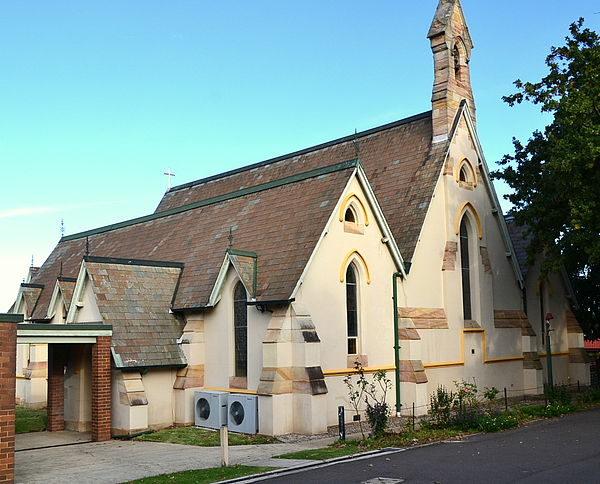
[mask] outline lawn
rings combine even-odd
[[[220,446],[220,435],[218,431],[212,431],[205,429],[193,427],[179,427],[177,428],[165,429],[142,435],[133,439],[140,441],[162,442],[188,445],[207,446]],[[255,435],[235,434],[230,432],[228,440],[229,445],[245,445],[275,443],[279,441],[271,437],[259,435]]]
[[[305,450],[276,456],[275,458],[322,460],[390,447],[405,447],[459,437],[463,433],[454,429],[425,429],[417,431],[407,431],[400,433],[388,433],[378,439],[374,439],[338,441],[325,448]]]
[[[203,484],[216,482],[254,474],[266,472],[275,468],[269,467],[245,466],[232,466],[228,467],[212,468],[186,471],[166,474],[144,478],[129,482],[128,484],[164,484],[168,483],[185,484]]]
[[[15,429],[16,433],[38,432],[46,429],[47,414],[46,410],[28,409],[22,406],[16,406],[16,412]]]

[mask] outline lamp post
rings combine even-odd
[[[546,327],[546,348],[547,362],[548,382],[549,388],[552,389],[553,387],[552,356],[551,353],[550,330],[551,332],[550,322],[553,318],[553,315],[551,313],[547,313],[545,317]]]

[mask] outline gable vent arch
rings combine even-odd
[[[477,186],[477,177],[476,172],[474,167],[471,163],[467,158],[463,158],[457,165],[455,172],[455,181],[461,185],[473,187]]]
[[[350,193],[345,197],[340,205],[339,218],[339,222],[351,221],[347,219],[347,212],[349,208],[355,217],[354,223],[364,223],[365,227],[369,225],[369,220],[366,208],[361,199],[354,193]]]

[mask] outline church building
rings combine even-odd
[[[590,373],[583,354],[583,335],[571,311],[567,282],[558,277],[549,283],[538,283],[533,270],[526,281],[512,237],[499,204],[477,134],[475,104],[470,81],[471,39],[459,0],[440,0],[427,36],[435,59],[431,110],[352,135],[169,189],[152,214],[63,237],[43,265],[21,287],[13,311],[25,313],[26,323],[19,325],[18,397],[25,403],[48,403],[49,429],[93,430],[95,440],[174,425],[194,425],[196,391],[221,391],[254,399],[257,409],[257,429],[261,434],[318,433],[337,423],[337,407],[350,407],[344,378],[353,373],[357,360],[368,374],[384,369],[393,383],[389,405],[425,412],[430,396],[440,384],[452,389],[454,381],[465,380],[483,387],[508,388],[512,396],[543,392],[545,356],[542,323],[545,312],[553,312],[551,337],[555,383],[586,383]]]

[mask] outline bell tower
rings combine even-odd
[[[461,5],[459,0],[439,0],[436,12],[427,36],[430,40],[434,61],[434,79],[432,95],[433,143],[447,140],[461,101],[466,100],[471,116],[475,121],[475,105],[470,80],[469,61],[473,46]]]

